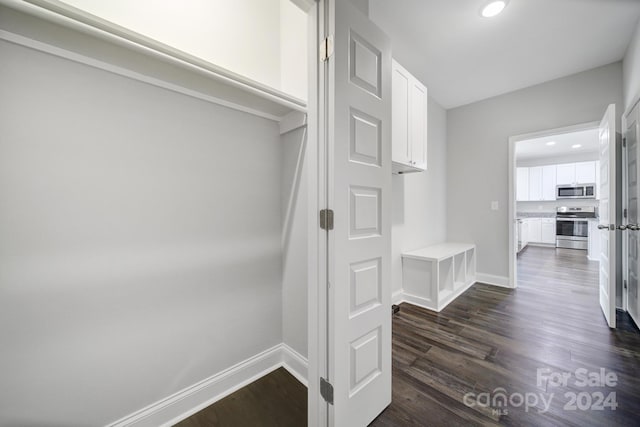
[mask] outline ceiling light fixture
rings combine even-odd
[[[482,9],[481,14],[483,17],[488,18],[493,17],[499,14],[503,11],[507,4],[507,0],[501,0],[497,1],[492,1],[484,6]]]
[[[552,146],[556,144],[556,142],[554,141],[550,141],[545,144],[548,146]]]
[[[581,148],[583,146],[580,144],[575,144],[573,145],[572,146],[573,149]]]

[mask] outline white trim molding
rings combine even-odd
[[[509,240],[508,241],[508,254],[509,276],[505,283],[503,276],[483,275],[487,281],[480,279],[481,274],[478,274],[478,281],[483,281],[487,283],[510,288],[517,288],[517,251],[515,239],[517,232],[517,223],[516,176],[516,144],[521,141],[538,138],[588,130],[598,128],[600,122],[588,122],[564,127],[517,135],[509,137],[508,146],[508,214],[507,223]]]
[[[307,359],[286,344],[281,343],[216,374],[120,419],[108,425],[107,427],[154,427],[158,426],[169,427],[181,421],[245,386],[281,367],[287,369],[295,378],[306,386],[307,382]]]
[[[308,360],[295,350],[285,343],[281,344],[282,356],[282,366],[300,382],[308,388]]]
[[[476,276],[477,283],[481,283],[500,287],[509,288],[516,288],[510,281],[509,277],[505,276],[500,276],[481,273],[477,273]]]
[[[405,295],[402,288],[401,290],[394,291],[392,295],[392,304],[397,305],[403,302],[406,302]]]

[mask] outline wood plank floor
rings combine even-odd
[[[624,315],[619,317],[620,328],[612,332],[607,326],[598,306],[597,263],[589,262],[583,252],[529,247],[519,257],[519,287],[515,291],[477,283],[439,314],[403,303],[400,312],[393,318],[393,403],[371,424],[376,427],[395,426],[640,426],[640,333]],[[306,426],[306,389],[284,370],[280,369],[231,395],[179,424],[183,427],[228,426]],[[467,407],[464,403],[465,393],[492,393],[501,386],[508,395],[533,393],[538,397],[538,402],[526,411],[523,406]],[[616,392],[617,410],[564,410],[565,404],[570,403],[565,393],[607,394]],[[603,368],[616,374],[618,378],[616,387],[577,387],[574,373],[579,367],[591,372]],[[572,377],[565,386],[554,387],[547,379],[537,385],[537,368],[548,368],[550,373],[571,372]],[[541,398],[551,402],[547,412]],[[499,414],[493,409],[507,410]]]
[[[298,381],[287,371],[283,367],[272,372],[177,424],[180,427],[260,427],[307,426],[307,391],[305,386]]]
[[[483,425],[572,426],[640,426],[640,335],[622,315],[622,329],[610,331],[599,308],[597,276],[598,264],[587,260],[583,251],[529,247],[519,257],[519,287],[515,290],[503,289],[477,283],[439,314],[404,303],[393,321],[393,403],[374,421],[373,426],[456,426]],[[533,405],[535,394],[539,402],[527,411],[516,396],[509,406],[469,407],[464,404],[464,396],[468,393],[495,395],[494,391],[501,386],[509,397],[517,393],[528,397]],[[570,398],[564,393],[588,393],[580,403],[586,408],[587,398],[593,402],[594,394],[616,392],[617,410],[565,410]],[[580,367],[592,372],[603,368],[616,374],[618,381],[616,387],[579,387],[575,373]],[[565,386],[554,387],[547,379],[537,384],[537,371],[540,367],[554,373],[570,372],[572,376]],[[543,398],[550,403],[548,411],[544,412]]]

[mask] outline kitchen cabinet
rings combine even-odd
[[[545,201],[556,200],[556,165],[547,165],[549,166],[529,167],[518,167],[516,174],[517,196],[517,201]]]
[[[564,164],[557,165],[556,169],[557,177],[557,185],[591,184],[596,183],[597,174],[596,171],[598,161],[590,161],[588,162],[584,162]]]
[[[399,174],[424,171],[427,167],[427,111],[428,105],[427,88],[398,63],[394,60],[392,64],[392,165],[393,173]]]
[[[516,171],[516,201],[529,201],[529,168],[523,167],[518,167]]]
[[[534,244],[555,245],[555,235],[556,231],[555,218],[524,218],[519,220],[518,221],[518,228],[517,232],[518,236],[518,252],[529,244]]]
[[[592,184],[596,182],[596,161],[586,162],[576,163],[576,175],[575,180],[576,184]]]
[[[576,173],[575,162],[570,164],[561,164],[556,166],[557,185],[571,185],[575,184],[575,171]]]
[[[528,222],[525,218],[521,220],[518,220],[518,233],[517,231],[519,241],[518,242],[518,253],[522,250],[527,246],[528,242]]]
[[[530,167],[529,170],[529,200],[534,201],[543,200],[543,167]]]
[[[549,201],[556,200],[556,165],[548,165],[542,167],[542,200]]]
[[[528,242],[537,243],[541,242],[542,238],[541,237],[541,218],[530,218],[526,220],[528,223]]]
[[[555,218],[541,218],[541,238],[540,242],[546,244],[551,244],[555,245],[556,239],[556,222]]]

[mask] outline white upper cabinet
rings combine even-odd
[[[551,201],[556,200],[556,187],[560,185],[597,184],[599,181],[599,162],[595,161],[586,162],[530,167],[518,167],[516,180],[517,190],[517,201]]]
[[[571,185],[575,184],[576,180],[575,181],[576,175],[576,171],[575,162],[570,164],[561,164],[556,166],[557,185]]]
[[[589,162],[584,162],[564,164],[557,165],[557,185],[593,184],[596,183],[596,161],[587,161]]]
[[[409,73],[401,67],[400,68],[394,60],[393,64],[392,83],[392,156],[393,162],[409,165],[411,160],[410,154],[409,135],[409,96],[411,81],[411,77]]]
[[[427,170],[427,107],[428,103],[427,94],[427,89],[415,79],[412,83],[411,97],[411,103],[412,107],[410,111],[411,115],[410,123],[411,135],[411,160],[414,167],[423,170]]]
[[[542,200],[549,201],[556,200],[556,165],[548,165],[542,167]]]
[[[516,197],[517,201],[529,201],[529,168],[523,167],[517,168],[516,187]]]
[[[401,173],[418,172],[426,170],[427,166],[427,118],[428,94],[425,86],[394,60],[392,64],[392,151],[393,173]]]
[[[596,183],[596,161],[591,161],[587,162],[576,163],[576,184],[592,184]]]
[[[543,167],[530,167],[529,170],[529,200],[535,201],[543,199]]]

